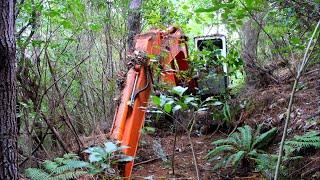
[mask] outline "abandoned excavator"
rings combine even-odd
[[[188,60],[188,55],[187,38],[179,28],[171,27],[166,30],[153,29],[146,33],[135,36],[135,48],[133,53],[129,55],[129,69],[126,75],[124,86],[121,91],[121,99],[115,114],[110,134],[110,137],[115,140],[121,142],[121,145],[129,147],[123,150],[124,155],[135,157],[137,150],[142,127],[143,127],[145,116],[150,94],[152,90],[154,73],[150,63],[154,61],[159,65],[161,70],[160,81],[164,82],[173,86],[177,86],[181,82],[177,75],[181,71],[187,71],[190,67]],[[227,69],[226,65],[223,65],[224,76],[218,77],[214,79],[207,79],[201,82],[201,72],[198,80],[190,77],[188,84],[189,88],[198,88],[207,87],[207,93],[215,93],[225,91],[228,85],[228,80],[226,76]],[[226,57],[226,38],[222,35],[212,35],[210,36],[195,37],[195,42],[196,48],[200,51],[205,48],[210,49],[208,44],[212,44],[217,48],[221,50],[221,55]],[[121,174],[126,180],[131,177],[134,161],[130,161],[120,167]],[[209,82],[218,82],[216,83],[208,83]]]

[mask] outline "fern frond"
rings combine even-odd
[[[68,171],[70,172],[66,172],[58,175],[54,177],[50,178],[50,180],[66,180],[75,179],[87,173],[86,171]]]
[[[298,149],[305,148],[315,147],[316,148],[320,148],[320,140],[319,142],[305,141],[304,142],[300,141],[287,141],[286,144],[289,145]]]
[[[45,160],[43,164],[42,164],[45,170],[51,173],[52,173],[54,169],[55,169],[60,165],[58,163],[53,161],[47,160],[46,161]]]
[[[51,175],[47,173],[41,169],[35,168],[27,168],[25,172],[26,176],[33,180],[45,180],[49,178],[50,176]]]
[[[59,174],[67,171],[74,170],[81,168],[87,167],[90,164],[88,163],[83,161],[77,160],[71,160],[69,161],[64,165],[58,167],[52,170],[52,172],[57,173],[55,174]]]
[[[224,159],[221,159],[218,163],[214,165],[213,170],[216,170],[221,168],[225,166],[226,164],[226,158],[222,158]]]
[[[237,132],[232,133],[228,138],[232,140],[231,141],[237,142],[236,143],[237,145],[241,145],[242,143],[242,139],[241,141],[240,134]]]
[[[211,143],[212,145],[216,145],[231,144],[236,144],[235,140],[231,138],[225,138],[227,139],[223,139],[217,140]]]
[[[275,136],[277,132],[277,128],[272,128],[272,129],[262,134],[255,139],[252,146],[254,148],[261,148],[267,144],[268,143],[269,143],[272,138],[275,137]]]
[[[251,149],[252,137],[252,130],[250,126],[246,125],[243,127],[238,128],[238,132],[239,131],[241,136],[242,144],[246,150],[250,150]]]
[[[73,153],[67,153],[63,155],[63,158],[66,159],[73,159],[71,160],[79,159],[79,156],[77,154]]]
[[[244,157],[245,155],[245,151],[238,151],[237,153],[233,154],[227,159],[226,163],[227,165],[230,164],[234,167],[237,167],[240,162]]]
[[[63,163],[67,160],[66,159],[61,157],[58,157],[54,159],[54,162],[58,163],[60,165],[65,164]]]
[[[312,131],[303,135],[297,136],[296,136],[291,140],[285,142],[285,152],[289,154],[290,154],[296,151],[299,151],[304,148],[312,148],[310,147],[316,148],[320,148],[320,139],[319,132],[313,131]]]
[[[234,147],[231,145],[223,145],[219,146],[210,151],[209,152],[205,157],[207,158],[210,157],[214,156],[213,157],[217,155],[222,152],[226,152],[234,150]]]

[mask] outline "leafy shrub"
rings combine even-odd
[[[265,133],[260,134],[260,125],[255,133],[253,133],[251,127],[247,125],[237,128],[238,132],[231,133],[226,139],[215,140],[212,144],[217,146],[207,154],[207,158],[211,161],[217,159],[218,155],[221,155],[222,157],[219,161],[214,167],[214,169],[219,169],[230,165],[236,168],[241,164],[244,168],[250,166],[250,161],[255,161],[256,157],[260,154],[266,154],[262,150],[263,147],[268,144],[277,133],[277,129],[273,128]]]
[[[83,151],[89,154],[89,163],[90,161],[89,172],[91,174],[98,174],[104,172],[108,175],[115,175],[115,169],[113,169],[113,166],[118,163],[131,161],[134,159],[130,156],[127,156],[123,154],[122,154],[121,150],[129,147],[125,146],[119,146],[118,144],[111,142],[106,142],[105,144],[104,142],[104,147],[91,147]]]
[[[185,95],[186,90],[187,92],[188,87],[185,87],[178,86],[174,87],[170,90],[171,96],[169,95],[167,96],[162,94],[159,96],[152,96],[152,100],[153,104],[160,108],[161,108],[161,110],[151,111],[153,113],[160,113],[164,112],[170,114],[168,113],[173,113],[179,110],[185,110],[192,107],[198,107],[199,105],[199,100],[196,96],[190,95]]]

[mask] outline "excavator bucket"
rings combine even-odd
[[[180,30],[176,28],[171,28],[166,31],[156,30],[151,30],[147,33],[136,36],[135,52],[131,55],[130,66],[131,66],[127,74],[125,86],[121,93],[121,101],[116,112],[110,134],[112,138],[121,142],[121,145],[127,146],[129,147],[123,150],[124,154],[135,157],[142,128],[144,123],[145,113],[152,87],[152,79],[153,75],[150,68],[150,62],[149,55],[157,56],[161,56],[160,60],[160,64],[162,67],[162,75],[161,79],[169,84],[176,85],[177,81],[176,72],[180,70],[186,70],[189,68],[187,59],[187,47],[185,43],[186,38],[185,38]],[[128,180],[131,176],[134,161],[132,161],[125,164],[123,170],[123,177]]]

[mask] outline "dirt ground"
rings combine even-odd
[[[139,149],[136,164],[134,168],[134,175],[135,179],[142,179],[148,177],[155,179],[167,179],[171,178],[182,179],[195,179],[196,177],[195,164],[194,164],[190,141],[186,135],[182,136],[181,135],[177,136],[176,143],[174,163],[174,175],[172,168],[172,159],[174,139],[174,135],[171,135],[160,139],[160,138],[153,137],[148,135],[144,135],[141,141],[143,146]],[[205,179],[212,179],[216,176],[210,172],[210,164],[206,162],[204,158],[210,149],[210,143],[212,142],[213,138],[206,136],[200,137],[192,137],[192,141],[194,148],[201,177]],[[155,147],[154,143],[161,144],[161,147],[166,155],[168,155],[165,161],[161,157],[160,153],[155,153],[154,149],[159,147]],[[149,159],[154,159],[154,161],[148,162]]]
[[[174,174],[172,167],[172,159],[174,136],[173,134],[157,136],[157,131],[151,135],[142,135],[141,142],[133,174],[135,179],[196,179],[196,175],[195,166],[188,136],[182,134],[178,135],[175,151],[174,166]],[[238,103],[241,101],[246,101],[251,102],[242,113],[241,120],[242,124],[248,124],[254,127],[258,124],[264,123],[266,125],[272,127],[277,127],[279,130],[278,135],[273,144],[272,151],[276,151],[281,138],[284,121],[293,81],[291,81],[286,84],[272,85],[262,89],[244,93],[237,99]],[[298,134],[302,134],[307,131],[314,130],[319,131],[320,124],[319,117],[314,114],[318,111],[319,103],[319,92],[317,89],[318,72],[316,71],[310,73],[301,80],[298,86],[291,115],[291,122],[288,131],[288,138]],[[259,174],[253,174],[248,177],[236,178],[237,177],[229,178],[211,170],[213,165],[205,159],[205,156],[212,147],[210,143],[217,139],[224,138],[226,134],[218,132],[213,135],[193,136],[192,139],[199,169],[200,179],[206,180],[215,179],[262,179]],[[320,174],[319,150],[306,154],[303,162],[309,166],[300,166],[293,175],[306,179],[311,179],[312,175],[316,174]],[[160,158],[161,153],[168,156]]]

